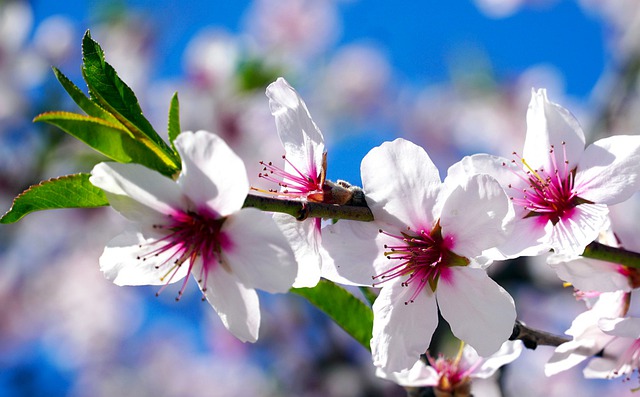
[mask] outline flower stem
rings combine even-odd
[[[353,220],[366,222],[373,221],[373,215],[370,209],[366,206],[344,205],[340,205],[310,202],[305,202],[297,200],[290,200],[249,194],[245,200],[243,207],[250,207],[259,209],[265,211],[285,213],[290,215],[301,221],[309,217],[313,218],[340,219]]]
[[[596,242],[592,242],[587,246],[582,254],[583,257],[594,259],[601,260],[635,268],[640,268],[640,253],[625,250],[621,248],[613,247]]]

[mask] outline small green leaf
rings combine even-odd
[[[282,75],[282,71],[279,69],[259,59],[252,58],[246,60],[239,64],[237,73],[240,89],[244,91],[263,90],[272,82]]]
[[[72,82],[59,70],[54,67],[53,70],[56,77],[63,87],[74,101],[87,115],[102,119],[112,124],[122,127],[122,124],[112,115],[96,103],[92,101]]]
[[[174,139],[181,133],[179,107],[178,93],[176,92],[171,99],[168,120],[168,134],[169,140],[173,146]]]
[[[92,100],[98,103],[118,120],[138,141],[142,142],[152,150],[168,167],[178,171],[182,165],[177,155],[157,133],[153,128],[151,124],[144,116],[134,92],[119,78],[114,68],[105,61],[104,54],[99,44],[91,38],[88,30],[83,39],[83,76],[88,86]]]
[[[370,307],[343,288],[330,281],[322,279],[315,288],[292,288],[290,291],[304,297],[317,307],[328,315],[348,333],[367,349],[370,349],[370,341],[372,336],[373,320],[373,313]]]
[[[89,181],[90,174],[79,173],[47,180],[31,187],[16,197],[10,210],[0,218],[0,223],[6,224],[16,222],[29,213],[42,210],[68,208],[91,208],[110,205],[103,191],[93,185]]]
[[[130,133],[120,124],[114,124],[99,118],[67,112],[48,112],[37,116],[33,121],[42,121],[56,126],[85,143],[97,151],[114,160],[123,163],[135,162],[156,170],[170,177],[176,170],[170,167],[149,148],[141,142],[133,138]]]

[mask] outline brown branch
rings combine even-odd
[[[522,340],[525,347],[529,349],[536,349],[538,345],[552,346],[556,347],[566,342],[570,341],[570,339],[565,337],[556,335],[548,332],[534,329],[527,326],[518,320],[516,320],[510,340]]]

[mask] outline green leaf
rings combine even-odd
[[[178,93],[176,92],[171,99],[168,120],[168,134],[169,140],[173,146],[174,139],[181,133],[179,107]]]
[[[370,341],[372,336],[373,320],[373,313],[370,307],[343,288],[330,281],[322,279],[315,288],[292,288],[290,291],[304,297],[317,307],[328,315],[348,333],[367,349],[370,349]]]
[[[6,224],[16,222],[29,213],[42,210],[68,208],[90,208],[110,205],[103,191],[93,185],[89,181],[89,174],[80,173],[47,180],[31,187],[16,197],[10,210],[0,218],[0,223]]]
[[[259,59],[251,58],[239,64],[237,76],[240,89],[244,91],[263,90],[272,82],[282,75],[282,70],[270,65]]]
[[[172,175],[176,170],[171,168],[148,147],[141,142],[133,138],[130,133],[120,124],[113,124],[108,121],[99,118],[67,112],[48,112],[37,116],[33,121],[42,121],[56,126],[85,143],[97,151],[118,162],[125,163],[136,162],[167,175]]]
[[[74,101],[87,115],[102,119],[112,124],[122,127],[122,124],[112,115],[96,103],[92,101],[72,82],[59,70],[54,67],[53,69],[55,76],[69,95]]]
[[[83,75],[88,87],[92,100],[97,102],[110,113],[124,126],[131,132],[136,139],[142,142],[147,146],[169,167],[176,171],[180,169],[181,164],[177,155],[157,133],[153,128],[151,124],[144,116],[134,92],[118,77],[114,68],[105,61],[104,54],[99,44],[91,38],[88,30],[83,39]]]

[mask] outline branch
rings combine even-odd
[[[596,242],[592,242],[587,246],[582,254],[583,257],[601,260],[635,268],[640,268],[640,253],[625,250],[621,248],[613,247]]]
[[[543,331],[534,329],[527,326],[518,320],[516,320],[513,330],[513,332],[509,340],[515,340],[519,339],[522,340],[526,348],[534,350],[539,345],[553,346],[557,347],[563,343],[570,341],[570,339]]]
[[[312,202],[307,202],[295,200],[289,200],[272,197],[261,196],[249,194],[245,200],[243,207],[250,207],[259,209],[265,211],[285,213],[290,215],[299,220],[303,220],[309,217],[316,218],[353,220],[366,222],[373,221],[373,215],[371,211],[367,206],[345,205],[341,205]]]

